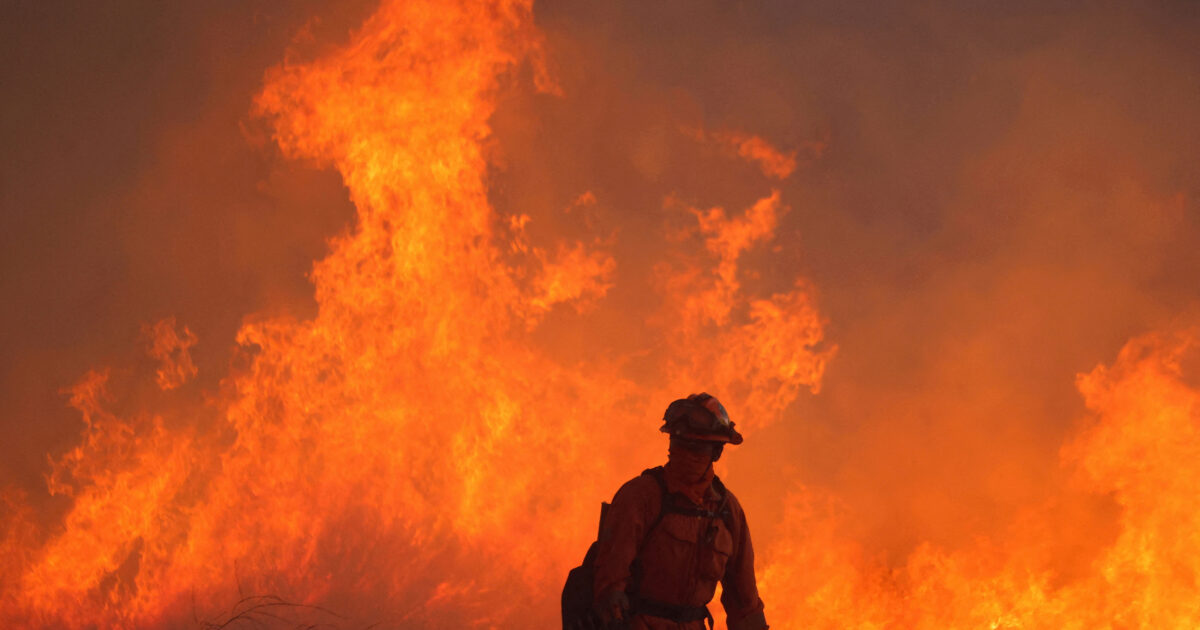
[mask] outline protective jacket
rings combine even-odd
[[[704,630],[705,620],[676,621],[662,610],[703,608],[712,600],[718,580],[722,586],[721,602],[726,612],[728,630],[763,630],[767,628],[754,574],[753,550],[744,511],[732,493],[710,485],[699,503],[687,497],[684,486],[665,474],[667,498],[674,510],[662,509],[663,491],[651,470],[623,484],[612,500],[598,540],[595,564],[594,596],[598,599],[615,588],[628,592],[634,605],[631,630]]]

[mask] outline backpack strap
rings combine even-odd
[[[663,467],[661,466],[644,470],[642,474],[651,476],[656,482],[660,489],[660,508],[656,517],[644,532],[631,565],[631,573],[630,580],[626,591],[632,595],[640,591],[640,586],[642,577],[641,556],[653,532],[658,526],[667,512],[667,506],[669,498]]]
[[[714,475],[712,485],[720,497],[719,503],[716,511],[714,514],[722,519],[725,523],[727,528],[732,531],[732,514],[731,510],[728,506],[728,501],[729,493],[720,478]]]
[[[668,511],[669,495],[665,479],[664,468],[660,466],[653,468],[647,469],[643,471],[642,475],[649,474],[656,482],[660,489],[660,509],[655,519],[644,532],[642,540],[639,544],[635,562],[641,555],[653,532],[661,522],[663,518]]]

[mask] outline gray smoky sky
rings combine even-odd
[[[570,352],[572,335],[597,335],[619,344],[653,346],[629,307],[650,289],[636,261],[649,259],[670,216],[663,199],[739,212],[776,187],[789,209],[770,244],[747,254],[745,285],[765,295],[807,277],[838,349],[819,395],[802,395],[786,416],[730,456],[730,474],[767,531],[781,516],[778,471],[839,496],[856,516],[852,534],[896,555],[925,539],[951,547],[994,529],[1019,507],[1043,502],[1066,483],[1056,453],[1085,412],[1073,378],[1112,357],[1135,334],[1195,322],[1200,286],[1200,4],[1024,2],[603,2],[556,0],[534,4],[561,96],[537,93],[521,76],[500,93],[494,124],[492,197],[499,213],[529,213],[531,238],[572,231],[610,238],[619,266],[605,307],[582,330],[551,318],[539,334]],[[348,228],[354,213],[336,174],[282,159],[249,110],[264,74],[295,40],[314,50],[341,42],[371,10],[371,3],[258,0],[244,3],[10,3],[0,10],[0,258],[0,339],[1,481],[25,487],[45,511],[45,457],[73,444],[81,424],[59,391],[91,368],[138,354],[141,325],[172,315],[196,333],[197,399],[223,375],[237,325],[249,314],[268,312],[310,316],[315,304],[306,274],[330,237]],[[696,129],[751,133],[802,157],[794,175],[777,182],[697,141]],[[562,211],[587,190],[598,200],[586,217]],[[1103,522],[1106,505],[1097,497],[1079,509]]]

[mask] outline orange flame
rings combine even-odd
[[[40,530],[25,496],[7,488],[0,492],[0,621],[10,627],[139,627],[253,621],[286,603],[300,619],[313,610],[349,625],[372,623],[428,628],[555,626],[557,589],[595,530],[595,504],[641,467],[662,457],[653,422],[669,399],[701,388],[717,393],[750,436],[779,421],[804,389],[817,393],[836,348],[827,345],[811,282],[794,277],[787,290],[761,295],[747,288],[747,253],[771,242],[786,203],[774,189],[742,211],[690,208],[668,197],[664,209],[695,220],[694,227],[664,237],[663,251],[646,266],[627,271],[604,237],[534,243],[528,215],[501,217],[488,200],[486,141],[497,92],[520,64],[532,64],[537,84],[551,92],[528,0],[498,0],[491,3],[385,2],[344,47],[310,62],[289,61],[271,71],[256,104],[286,155],[333,166],[341,173],[358,213],[353,232],[331,240],[331,252],[312,271],[319,311],[312,320],[251,316],[239,332],[232,369],[205,407],[179,409],[152,401],[116,399],[109,391],[110,370],[90,371],[69,394],[86,425],[80,443],[51,462],[49,491],[72,501],[60,524]],[[841,532],[851,514],[821,491],[796,485],[780,532],[759,542],[761,586],[773,626],[829,628],[1188,628],[1200,625],[1200,513],[1194,501],[1200,481],[1197,393],[1184,366],[1196,334],[1137,338],[1113,362],[1077,379],[1092,417],[1061,455],[1088,492],[1112,495],[1121,509],[1117,534],[1080,575],[1067,575],[1041,539],[1047,530],[1074,525],[1054,520],[1054,506],[1034,506],[1013,523],[1009,537],[954,551],[923,545],[898,569]],[[612,348],[598,341],[577,350],[592,359],[583,368],[535,336],[559,313],[574,326],[589,326],[623,273],[651,275],[657,293],[638,314],[656,338],[651,347]],[[197,373],[188,353],[196,338],[166,319],[148,329],[164,397]],[[757,137],[722,135],[769,178],[788,178],[797,162]],[[630,366],[646,355],[657,359],[650,376]],[[575,205],[596,204],[596,195],[583,193]]]
[[[785,179],[793,173],[796,167],[796,161],[797,155],[795,151],[785,154],[777,150],[760,137],[733,133],[718,134],[718,138],[735,149],[739,156],[758,163],[764,174],[777,179]]]
[[[529,217],[500,218],[488,202],[484,145],[499,79],[520,62],[541,63],[528,2],[467,3],[386,2],[345,47],[310,63],[288,62],[272,71],[256,103],[286,154],[337,167],[359,212],[354,232],[336,239],[312,273],[320,312],[310,321],[252,317],[239,332],[234,367],[207,409],[119,416],[111,410],[106,371],[92,372],[73,389],[72,400],[87,425],[82,443],[55,461],[50,489],[74,499],[63,525],[32,546],[20,515],[6,523],[6,544],[28,551],[4,567],[18,588],[5,590],[2,617],[16,624],[143,627],[248,614],[283,601],[347,611],[360,621],[439,627],[481,626],[548,627],[556,617],[551,597],[594,529],[595,503],[631,473],[629,463],[660,459],[660,446],[629,436],[654,435],[652,420],[671,397],[702,388],[725,393],[726,405],[754,428],[774,422],[803,386],[815,389],[831,350],[814,350],[823,340],[821,321],[803,282],[792,292],[760,298],[743,290],[736,279],[740,253],[769,240],[782,202],[775,192],[739,216],[717,208],[694,214],[700,223],[659,266],[664,298],[646,311],[663,329],[665,365],[656,380],[634,382],[621,374],[624,360],[598,347],[588,370],[560,361],[529,337],[546,314],[568,305],[582,318],[602,301],[620,263],[604,247],[605,239],[534,244],[524,232]],[[161,388],[171,390],[196,372],[186,353],[196,338],[169,319],[150,328]],[[237,604],[244,594],[268,597]]]
[[[788,530],[770,550],[762,581],[765,600],[774,602],[774,618],[815,628],[992,628],[996,629],[1115,628],[1191,628],[1200,622],[1199,576],[1200,521],[1193,492],[1200,481],[1200,404],[1200,394],[1181,367],[1185,356],[1195,357],[1195,331],[1172,336],[1153,334],[1130,341],[1112,366],[1100,366],[1077,380],[1092,417],[1087,427],[1062,451],[1064,465],[1071,467],[1091,492],[1113,496],[1121,508],[1118,534],[1112,544],[1100,552],[1083,576],[1067,580],[1043,541],[1047,530],[1078,527],[1078,523],[1053,521],[1053,505],[1037,509],[1016,523],[1004,542],[983,540],[968,550],[952,553],[926,545],[916,550],[902,569],[889,569],[837,533],[845,517],[834,500],[806,490],[795,494],[789,507]]]
[[[156,382],[162,390],[172,390],[196,376],[198,370],[192,360],[189,349],[196,344],[197,338],[185,325],[182,329],[182,333],[176,331],[175,318],[171,317],[157,322],[153,325],[144,327],[143,332],[150,340],[149,355],[161,363],[156,372]]]
[[[787,179],[794,173],[799,165],[820,158],[827,148],[829,140],[827,133],[817,139],[802,142],[803,157],[799,150],[782,151],[760,136],[736,131],[718,131],[708,132],[696,129],[684,129],[684,133],[701,141],[709,141],[715,143],[726,151],[756,165],[765,176],[779,180]]]

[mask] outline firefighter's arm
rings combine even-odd
[[[626,483],[615,495],[602,525],[598,541],[594,569],[594,599],[600,612],[611,618],[613,607],[627,607],[628,599],[623,597],[631,576],[631,566],[636,556],[648,522],[648,511],[654,508],[649,504],[658,494],[657,484],[651,481],[652,488],[646,488],[645,480],[639,477]]]
[[[765,619],[763,603],[758,593],[754,569],[754,554],[748,526],[744,512],[734,497],[729,496],[733,525],[731,533],[734,538],[734,548],[721,581],[722,585],[721,601],[727,615],[727,626],[729,630],[766,630],[768,626]]]

